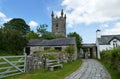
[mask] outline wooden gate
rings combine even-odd
[[[9,77],[7,76],[12,76],[23,73],[25,72],[26,60],[26,56],[24,55],[20,56],[0,56],[0,78]]]

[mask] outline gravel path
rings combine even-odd
[[[103,65],[96,60],[94,59],[83,59],[83,63],[81,67],[76,71],[72,73],[72,74],[65,78],[66,79],[111,79],[111,77],[108,72]]]

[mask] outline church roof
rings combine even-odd
[[[82,47],[96,47],[96,44],[94,43],[86,43],[82,44]]]
[[[120,35],[102,35],[101,38],[97,38],[99,44],[102,45],[106,45],[110,44],[110,42],[114,39],[120,40]]]
[[[76,38],[56,38],[58,39],[46,40],[34,39],[30,40],[28,44],[26,45],[29,46],[61,46],[74,45],[76,44],[75,39]]]

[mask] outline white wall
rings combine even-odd
[[[118,39],[114,39],[109,43],[112,45],[113,45],[113,41],[117,41],[117,45],[120,46],[120,41]]]
[[[113,39],[110,43],[109,45],[100,45],[100,51],[105,50],[109,50],[114,48],[113,45],[113,41],[117,41],[117,45],[120,46],[120,41],[116,39]]]
[[[99,51],[100,49],[100,51],[104,50],[108,50],[113,48],[113,46],[111,45],[100,45]]]
[[[97,58],[100,59],[101,59],[100,54],[100,46],[98,40],[96,40],[97,52]]]

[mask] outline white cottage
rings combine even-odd
[[[96,40],[97,52],[97,56],[100,60],[100,51],[105,50],[109,50],[114,48],[120,46],[120,35],[101,35],[101,31],[99,30],[97,30],[96,33]]]

